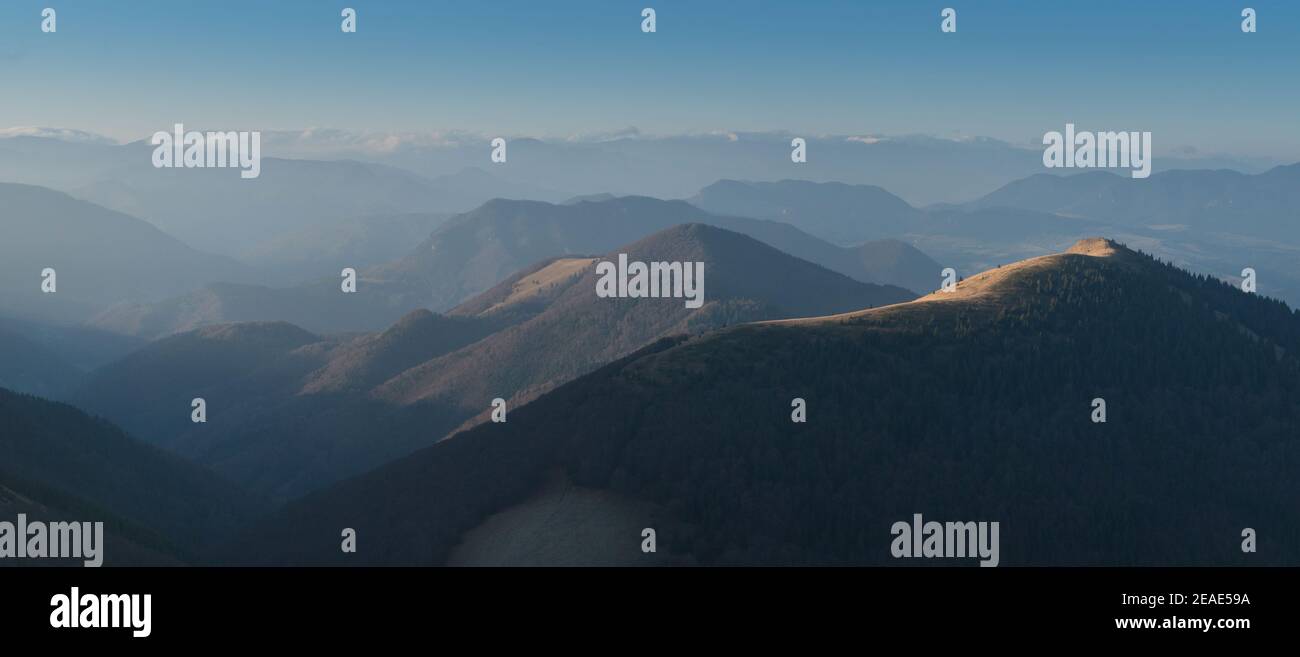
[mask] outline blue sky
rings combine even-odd
[[[139,138],[175,123],[224,129],[290,130],[320,126],[361,131],[425,132],[449,130],[549,137],[612,131],[632,126],[650,134],[782,130],[805,134],[882,134],[981,135],[1029,145],[1068,121],[1097,130],[1151,130],[1162,148],[1193,147],[1206,152],[1300,160],[1300,3],[1288,1],[1032,1],[958,0],[746,2],[716,0],[466,1],[109,2],[76,0],[5,0],[0,10],[0,125],[80,128],[124,140]],[[348,5],[359,12],[359,33],[341,34],[339,10]],[[939,11],[947,5],[958,9],[958,33],[941,35]],[[1259,11],[1259,33],[1242,34],[1239,13],[1248,4]],[[48,5],[58,10],[58,34],[40,33],[40,11]],[[640,33],[640,10],[649,5],[658,11],[658,33]]]

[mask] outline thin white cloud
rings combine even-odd
[[[23,126],[0,129],[0,138],[23,137],[38,137],[56,139],[64,141],[80,143],[96,143],[116,145],[117,141],[102,135],[75,129],[32,126]]]

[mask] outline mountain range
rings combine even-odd
[[[315,281],[283,289],[262,285],[214,284],[162,302],[118,305],[101,313],[89,322],[98,328],[145,337],[156,337],[222,322],[285,320],[317,332],[376,331],[392,324],[408,311],[425,308],[443,312],[495,286],[510,275],[546,259],[564,256],[600,254],[681,223],[702,223],[742,233],[782,251],[863,282],[888,284],[921,291],[937,288],[942,267],[916,249],[898,242],[867,243],[851,247],[834,246],[783,222],[709,214],[683,201],[667,201],[645,197],[623,197],[563,204],[498,199],[444,221],[406,255],[391,262],[362,269],[356,295],[340,294],[338,269]]]
[[[528,269],[444,316],[417,310],[381,334],[326,340],[287,324],[250,323],[209,327],[161,340],[95,372],[74,398],[79,405],[112,419],[143,439],[170,448],[252,489],[281,500],[425,447],[479,415],[499,396],[514,405],[670,334],[697,333],[739,322],[842,311],[906,301],[916,296],[905,289],[862,283],[781,252],[747,236],[706,225],[691,224],[670,228],[601,256],[552,260]],[[596,296],[594,260],[615,259],[618,252],[647,261],[700,261],[706,269],[704,305],[688,309],[680,299],[603,299]],[[189,401],[203,395],[211,408],[207,424],[189,424]]]
[[[1142,181],[1104,171],[1090,172],[1067,176],[1039,174],[1010,183],[969,204],[973,208],[1008,207],[1102,220],[1125,226],[1162,227],[1173,229],[1193,229],[1214,233],[1229,233],[1292,243],[1300,241],[1300,163],[1273,168],[1260,174],[1250,175],[1228,170],[1169,171],[1155,174]]]
[[[1248,175],[1230,170],[1169,170],[1140,181],[1103,171],[1065,175],[1037,174],[1008,184],[984,196],[964,204],[936,204],[917,209],[876,186],[787,180],[772,182],[721,181],[701,191],[691,201],[712,211],[767,218],[798,226],[824,239],[845,244],[864,239],[894,238],[916,248],[963,275],[1018,260],[1061,250],[1087,235],[1107,234],[1185,268],[1212,273],[1225,280],[1239,282],[1246,266],[1257,271],[1260,293],[1300,304],[1300,276],[1294,264],[1300,260],[1296,191],[1300,186],[1300,165],[1287,165]]]
[[[719,179],[719,171],[733,179],[771,181],[793,178],[823,182],[878,185],[919,206],[969,200],[1014,180],[1042,171],[1041,146],[1037,139],[1022,145],[988,137],[872,134],[817,135],[783,132],[720,131],[707,134],[656,136],[633,129],[613,134],[563,139],[508,137],[509,159],[503,164],[489,164],[489,136],[444,133],[432,139],[418,135],[360,135],[343,131],[280,132],[264,134],[266,152],[277,157],[360,160],[402,168],[430,178],[453,173],[467,166],[489,166],[494,174],[518,183],[582,194],[646,195],[663,198],[686,198]],[[1156,170],[1229,168],[1255,174],[1276,161],[1166,153],[1154,160]],[[796,164],[791,161],[791,140],[797,136],[806,139],[808,161]]]
[[[330,231],[345,230],[360,217],[416,213],[451,213],[467,211],[492,198],[532,198],[557,201],[572,195],[506,180],[470,163],[427,177],[381,163],[334,158],[327,159],[262,157],[262,174],[256,179],[243,179],[233,170],[153,168],[151,157],[154,146],[143,140],[118,145],[104,140],[63,138],[41,134],[0,137],[0,181],[42,186],[144,220],[180,240],[203,251],[247,260],[254,264],[286,264],[278,258],[268,258],[285,240],[310,235],[328,254]],[[303,272],[290,268],[276,284],[290,283]],[[301,251],[306,245],[290,245]]]
[[[920,512],[929,518],[1000,522],[1003,564],[1295,564],[1300,543],[1294,471],[1300,460],[1293,429],[1300,421],[1300,316],[1284,305],[1178,269],[1107,240],[1089,238],[1061,253],[999,267],[913,302],[823,317],[741,325],[695,337],[670,337],[564,385],[515,411],[506,423],[485,423],[367,474],[294,501],[233,545],[257,562],[407,564],[540,562],[572,545],[574,531],[590,539],[583,549],[606,561],[714,564],[898,564],[889,553],[890,525]],[[1242,527],[1250,527],[1276,542],[1252,555],[1240,550]],[[338,552],[337,535],[352,526],[368,547],[352,555]],[[643,526],[657,530],[658,553],[641,553]],[[792,399],[806,401],[806,423],[792,422]],[[1093,421],[1096,398],[1108,404],[1105,422]],[[575,525],[576,504],[590,521]]]
[[[197,251],[146,222],[48,189],[27,185],[0,183],[0,204],[3,208],[4,239],[0,243],[0,302],[8,314],[66,321],[79,321],[115,300],[151,301],[186,292],[211,280],[249,280],[253,272],[232,259]],[[55,293],[42,292],[43,272],[48,268],[55,270]]]
[[[1102,172],[1043,175],[1035,152],[993,140],[866,136],[809,138],[809,164],[790,163],[786,133],[736,133],[661,139],[626,134],[599,141],[511,139],[509,163],[490,163],[483,144],[467,138],[323,148],[300,160],[318,135],[269,133],[261,178],[247,182],[230,170],[153,170],[146,143],[0,131],[0,188],[0,514],[107,522],[113,564],[193,563],[538,565],[785,564],[891,565],[888,527],[909,517],[1000,522],[1007,565],[1296,565],[1300,547],[1295,430],[1300,418],[1300,294],[1300,165],[1181,171],[1171,159],[1144,181]],[[695,309],[678,298],[606,298],[597,294],[600,262],[702,262],[705,302]],[[360,553],[338,551],[340,528],[358,529]],[[1263,536],[1257,555],[1239,550],[1244,527]],[[339,288],[344,268],[359,271],[355,294]],[[658,533],[658,552],[640,551],[646,528]],[[57,293],[41,291],[45,268],[57,271]],[[206,422],[191,420],[193,399],[205,400]],[[953,291],[938,290],[948,267],[960,280]],[[1242,277],[1257,276],[1257,294],[1242,292]]]

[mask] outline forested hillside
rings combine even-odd
[[[683,562],[746,564],[901,564],[889,552],[890,524],[919,512],[934,520],[999,521],[1003,564],[1274,564],[1300,561],[1300,482],[1294,475],[1300,465],[1300,318],[1286,306],[1168,266],[1110,243],[1094,239],[1064,254],[1019,263],[967,279],[947,299],[939,293],[913,303],[830,318],[741,326],[695,339],[667,340],[561,388],[512,414],[507,424],[488,424],[293,505],[262,529],[260,560],[343,562],[337,546],[339,526],[355,527],[369,546],[346,559],[352,563],[439,563],[482,518],[531,498],[550,470],[564,470],[579,486],[610,491],[660,508],[659,548]],[[1241,531],[1249,526],[1266,538],[1255,555],[1240,551]],[[791,422],[791,399],[807,401],[807,423]],[[1095,397],[1107,401],[1106,423],[1091,421]],[[605,546],[605,550],[636,550],[640,537]]]

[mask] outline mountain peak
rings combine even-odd
[[[1082,238],[1064,252],[1031,258],[1003,265],[969,276],[957,283],[953,291],[936,291],[917,300],[917,302],[947,301],[984,302],[1000,302],[1010,296],[1032,293],[1035,279],[1047,272],[1064,268],[1073,256],[1086,256],[1092,258],[1104,258],[1112,262],[1131,264],[1140,264],[1143,258],[1125,246],[1111,239],[1099,237]]]
[[[426,324],[433,319],[434,313],[427,309],[421,308],[409,312],[403,316],[393,325],[384,331],[384,333],[400,333],[411,330]]]
[[[1112,263],[1139,265],[1145,261],[1144,257],[1111,239],[1099,237],[1091,237],[1079,240],[1064,252],[1035,257],[1003,265],[965,277],[950,291],[936,290],[912,301],[831,316],[775,321],[769,323],[808,323],[893,317],[899,313],[909,316],[913,313],[929,313],[939,308],[933,304],[943,304],[946,310],[978,306],[987,307],[1003,305],[1020,296],[1037,293],[1036,281],[1053,271],[1068,267],[1075,257],[1103,258]]]
[[[1130,252],[1127,248],[1115,241],[1107,238],[1098,237],[1082,238],[1064,252],[1066,253],[1102,257],[1110,257],[1119,255],[1123,252]]]
[[[495,309],[528,306],[524,320],[464,350],[414,366],[375,389],[375,397],[402,404],[426,403],[457,404],[458,412],[479,412],[482,400],[495,397],[527,399],[668,335],[697,332],[759,319],[800,316],[875,306],[911,298],[913,294],[900,288],[867,284],[790,255],[745,234],[702,223],[688,222],[668,227],[639,240],[608,251],[598,259],[611,262],[624,254],[629,261],[699,263],[705,273],[700,290],[704,307],[695,309],[678,299],[607,299],[597,296],[596,257],[565,257],[545,261],[464,305],[457,313],[481,312],[481,317],[492,317]],[[608,203],[642,203],[648,199],[627,198]]]

